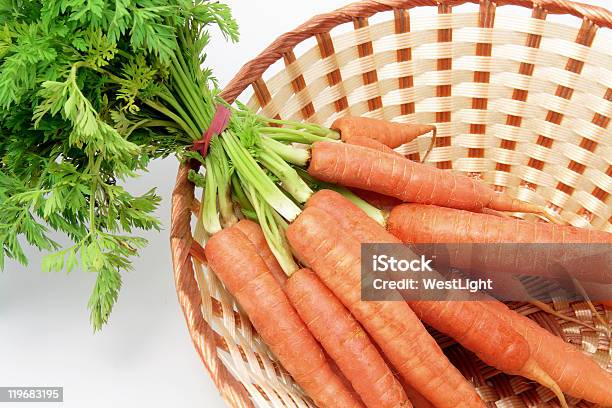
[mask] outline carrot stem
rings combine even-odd
[[[246,196],[241,184],[239,178],[235,172],[231,179],[232,187],[235,199],[239,205],[241,210],[245,211],[255,212],[247,197]]]
[[[270,249],[274,255],[284,272],[289,276],[296,272],[299,268],[293,258],[293,255],[285,236],[285,231],[287,227],[287,223],[265,202],[253,187],[252,185],[246,184],[245,191],[255,211],[257,218]]]
[[[343,187],[337,186],[332,190],[337,192],[350,201],[366,213],[369,217],[373,219],[382,226],[386,225],[387,214],[381,210],[375,207],[364,200],[351,191]]]
[[[234,208],[231,196],[231,175],[232,171],[230,168],[227,157],[222,147],[218,138],[214,138],[211,143],[212,147],[209,154],[210,160],[209,164],[213,167],[206,167],[213,173],[217,188],[218,196],[218,202],[219,210],[223,227],[228,227],[238,222],[238,220],[234,213]]]
[[[326,137],[313,134],[299,130],[291,129],[287,128],[269,127],[263,127],[259,129],[262,134],[271,135],[283,135],[296,136],[302,139],[302,143],[310,144],[319,141],[333,141],[333,139]]]
[[[299,176],[295,169],[290,166],[277,154],[274,151],[263,149],[257,153],[259,161],[279,179],[283,188],[300,203],[305,203],[312,194],[313,192],[304,181]]]
[[[286,220],[293,221],[300,214],[301,210],[293,201],[280,190],[268,176],[237,138],[231,131],[226,131],[222,137],[223,145],[226,152],[244,184],[251,186],[266,200],[268,204],[282,215]]]
[[[340,140],[340,134],[336,131],[317,124],[282,120],[278,119],[272,119],[266,118],[259,116],[259,118],[265,122],[275,124],[287,126],[294,129],[303,129],[314,135],[320,136],[336,140]]]
[[[386,226],[387,213],[372,205],[351,191],[341,186],[323,182],[316,179],[309,175],[308,172],[302,169],[297,169],[300,176],[303,179],[315,190],[332,190],[337,192],[357,206],[369,216],[382,226]]]
[[[310,154],[309,150],[305,149],[296,148],[280,142],[269,137],[263,136],[261,139],[262,146],[263,148],[274,152],[287,162],[299,166],[305,166],[308,162],[310,158]]]
[[[202,203],[202,224],[207,233],[212,234],[219,232],[222,228],[219,218],[217,204],[218,186],[213,165],[211,156],[208,156],[205,160],[206,169],[205,176],[205,182],[204,195]]]

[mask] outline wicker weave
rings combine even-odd
[[[427,163],[443,168],[472,174],[526,201],[543,204],[570,224],[612,231],[612,148],[608,126],[612,113],[612,54],[611,44],[612,13],[601,8],[560,0],[480,2],[478,12],[461,5],[466,1],[394,0],[367,0],[315,18],[276,40],[258,57],[243,67],[222,93],[231,102],[252,87],[251,108],[268,116],[330,124],[334,119],[347,113],[410,123],[434,123],[438,129],[438,139]],[[188,168],[180,167],[173,197],[171,240],[177,293],[194,345],[223,398],[233,407],[297,407],[314,406],[275,360],[216,276],[205,268],[201,227],[191,233],[195,205],[194,188],[187,180]],[[522,378],[507,376],[487,366],[447,337],[431,331],[450,358],[474,385],[485,401],[496,407],[557,406],[551,392]],[[589,354],[603,367],[612,371],[610,339],[599,332],[552,317],[527,304],[510,305]],[[552,306],[562,313],[596,326],[600,324],[586,304],[552,301]],[[417,161],[429,145],[430,135],[399,149]],[[576,15],[577,28],[552,22],[550,14]],[[524,18],[509,17],[505,10],[512,5],[527,9]],[[269,68],[281,59],[286,66],[268,79]],[[612,320],[612,311],[597,308],[607,321]],[[577,407],[591,407],[588,403],[570,400]],[[306,50],[296,56],[296,47]]]

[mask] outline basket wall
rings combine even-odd
[[[612,148],[608,126],[612,115],[612,14],[602,9],[566,2],[512,2],[525,8],[523,19],[508,15],[506,2],[483,1],[472,7],[452,7],[464,2],[447,2],[434,8],[435,2],[414,0],[364,1],[316,18],[280,38],[252,62],[245,66],[223,92],[229,102],[252,90],[248,105],[265,116],[310,121],[330,125],[336,117],[348,114],[386,119],[406,123],[432,123],[438,127],[438,138],[427,164],[473,175],[525,201],[542,204],[569,224],[612,231]],[[192,208],[198,213],[193,186],[187,180],[187,167],[180,168],[173,200],[172,246],[178,295],[197,351],[226,401],[233,407],[301,407],[313,405],[275,361],[215,275],[206,269],[200,223],[191,234]],[[445,336],[433,332],[445,352],[491,406],[508,407],[536,406],[555,401],[552,393],[521,378],[506,376],[487,366]],[[528,305],[512,304],[514,308],[591,354],[604,369],[612,370],[609,337],[575,324],[562,322]],[[552,305],[561,312],[594,325],[600,324],[586,304],[552,301]],[[418,161],[430,144],[431,135],[426,135],[398,149]],[[576,28],[550,21],[549,12],[576,15]],[[276,60],[285,63],[277,73],[270,76],[267,71]],[[597,309],[610,322],[612,310]],[[576,406],[592,406],[585,402],[569,401]]]

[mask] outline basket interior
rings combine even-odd
[[[547,205],[568,223],[612,231],[609,194],[612,189],[612,156],[608,126],[612,110],[612,68],[611,30],[568,16],[573,25],[552,21],[542,9],[529,10],[511,6],[497,7],[484,3],[480,6],[468,4],[451,11],[450,7],[422,7],[406,12],[391,11],[378,13],[370,20],[360,19],[305,41],[289,53],[253,85],[248,105],[266,116],[309,121],[330,125],[336,118],[347,114],[380,118],[399,122],[436,124],[439,140],[428,160],[430,164],[472,174],[526,201]],[[416,159],[429,145],[430,134],[401,149]],[[523,18],[516,18],[516,9],[522,9]]]
[[[611,30],[572,16],[562,22],[541,8],[497,7],[492,2],[483,2],[477,5],[425,7],[378,12],[370,18],[356,17],[350,22],[321,32],[284,51],[276,62],[239,97],[256,111],[270,117],[309,121],[330,125],[338,117],[349,114],[402,122],[436,124],[438,131],[436,144],[426,163],[442,168],[467,173],[523,200],[545,205],[569,224],[612,231],[611,193],[612,189],[612,151],[608,126],[612,112],[612,65]],[[209,330],[195,335],[213,337],[213,348],[195,344],[223,395],[232,406],[291,407],[313,406],[274,359],[220,281],[195,257],[193,264],[201,303],[195,312]],[[488,367],[444,335],[432,332],[451,360],[474,383],[484,400],[498,407],[556,406],[551,392],[522,378],[507,376]],[[554,318],[529,305],[512,303],[512,307],[591,354],[602,367],[612,371],[609,338],[598,332]],[[562,313],[596,325],[600,324],[585,303],[569,304],[551,298],[551,305]],[[432,140],[428,134],[398,149],[414,160],[420,160]],[[247,400],[225,384],[230,376],[243,385]],[[201,242],[204,235],[199,222],[195,224],[194,239]],[[612,311],[598,308],[608,322],[612,319]],[[588,403],[570,400],[573,405],[587,407]]]

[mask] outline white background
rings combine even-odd
[[[61,406],[66,408],[129,407],[225,407],[193,348],[177,302],[171,270],[168,231],[170,196],[177,167],[176,161],[171,158],[153,163],[149,173],[129,185],[132,191],[146,191],[151,186],[158,186],[158,193],[165,199],[157,213],[165,223],[165,229],[160,233],[145,234],[151,243],[135,263],[135,271],[124,275],[124,285],[109,324],[100,333],[92,334],[86,304],[96,276],[80,272],[45,274],[39,272],[41,254],[30,250],[31,264],[27,268],[10,262],[4,273],[0,273],[0,386],[63,386],[65,403],[61,404],[44,404],[45,407]],[[348,0],[225,0],[232,8],[241,28],[241,42],[237,45],[224,43],[217,34],[208,50],[208,65],[213,68],[222,86],[226,84],[242,65],[253,57],[279,35],[292,29],[312,15],[334,9],[346,4]],[[612,7],[612,0],[593,0],[588,3]],[[22,403],[16,406],[26,408],[32,404]],[[0,403],[0,408],[10,405]]]

